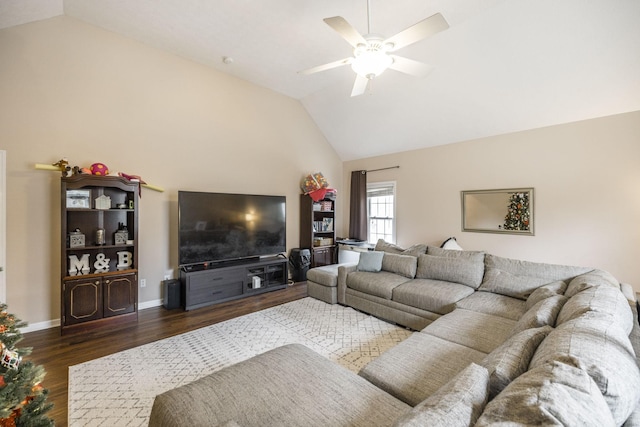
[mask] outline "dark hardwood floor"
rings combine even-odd
[[[37,364],[43,365],[47,373],[43,386],[49,390],[49,401],[55,405],[49,414],[54,420],[57,426],[67,426],[68,380],[68,367],[74,365],[158,340],[183,333],[250,313],[306,297],[307,293],[306,281],[277,291],[270,292],[252,297],[186,312],[181,309],[169,310],[159,307],[141,310],[137,324],[125,325],[106,331],[95,331],[88,333],[78,333],[61,336],[59,327],[25,334],[18,347],[33,347],[33,353],[27,358]]]

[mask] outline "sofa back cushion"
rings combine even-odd
[[[527,371],[531,359],[538,346],[547,335],[551,332],[553,328],[549,326],[544,326],[539,328],[527,329],[511,337],[486,356],[480,364],[488,369],[490,377],[490,399],[492,399],[504,389],[509,383],[522,374]]]
[[[592,378],[580,368],[557,361],[553,361],[527,371],[512,382],[486,406],[483,413],[476,423],[476,427],[484,427],[498,425],[538,425],[571,426],[614,426],[614,421],[604,398]]]
[[[601,285],[607,285],[620,290],[620,284],[611,274],[606,271],[596,269],[580,275],[574,278],[570,281],[565,293],[569,298],[580,292],[589,288]]]
[[[513,259],[487,254],[485,257],[485,264],[486,268],[494,268],[502,270],[517,276],[527,276],[548,279],[546,283],[558,280],[568,281],[577,276],[593,269],[590,268],[541,263]]]
[[[619,290],[607,285],[602,285],[586,289],[578,293],[569,299],[560,312],[557,318],[557,324],[561,324],[577,318],[588,312],[596,312],[611,316],[615,318],[615,323],[624,331],[626,335],[630,334],[634,325],[633,314],[626,297]]]
[[[382,261],[382,270],[398,274],[411,279],[415,278],[417,267],[417,259],[415,256],[407,255],[403,255],[385,252]]]
[[[463,251],[447,251],[459,254],[466,254],[462,256],[447,256],[419,255],[418,260],[416,278],[440,280],[458,283],[477,289],[482,281],[484,270],[484,265],[483,263],[484,253],[478,253],[471,255]]]
[[[489,377],[487,369],[472,362],[437,391],[403,416],[395,423],[393,427],[421,427],[426,426],[435,427],[472,426],[481,414],[488,400],[488,391]]]
[[[427,245],[423,244],[416,244],[410,247],[405,249],[397,245],[387,242],[383,239],[379,239],[376,244],[375,251],[382,251],[388,253],[404,255],[408,255],[416,257],[421,254],[425,254],[427,249]]]

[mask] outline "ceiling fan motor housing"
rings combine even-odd
[[[393,49],[393,44],[385,43],[382,36],[374,34],[365,35],[366,44],[361,43],[356,46],[354,50],[354,58],[351,63],[352,70],[360,75],[365,77],[370,80],[379,75],[392,65],[394,61],[392,57],[386,53]]]

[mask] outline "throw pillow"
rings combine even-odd
[[[450,250],[463,250],[463,249],[457,242],[456,238],[455,237],[451,237],[446,240],[443,243],[440,247],[440,248]]]
[[[360,254],[359,261],[357,267],[357,271],[372,272],[379,272],[381,271],[384,252],[374,251],[370,251],[368,252],[363,252]]]
[[[472,426],[481,414],[488,399],[488,385],[489,377],[486,369],[472,362],[463,370],[429,397],[420,403],[400,418],[393,426],[398,427],[420,427],[424,426],[441,427]]]
[[[512,382],[486,406],[483,413],[478,420],[476,427],[485,427],[497,425],[611,426],[621,424],[615,422],[604,398],[594,380],[583,370],[569,364],[554,361],[526,372]]]
[[[568,299],[565,296],[557,295],[552,297],[542,300],[535,305],[530,309],[518,320],[511,333],[512,336],[527,329],[538,328],[547,325],[554,326],[559,312]]]
[[[462,284],[477,289],[481,282],[484,270],[483,258],[484,254],[477,254],[474,258],[470,257],[444,257],[429,255],[419,255],[418,260],[416,278],[427,279],[440,280]],[[459,251],[454,252],[459,253]]]
[[[511,337],[485,357],[480,364],[488,369],[490,377],[490,400],[502,391],[509,383],[522,374],[527,371],[531,359],[535,351],[544,338],[554,329],[549,326],[544,326],[539,328],[527,329]]]
[[[526,300],[534,290],[545,284],[549,283],[549,279],[527,276],[519,276],[497,268],[487,268],[484,277],[484,279],[479,289],[485,291],[508,296],[524,300]]]
[[[534,291],[529,296],[526,301],[526,309],[528,310],[541,300],[554,296],[559,295],[563,295],[567,287],[566,282],[562,281],[556,281],[543,286],[538,288]]]

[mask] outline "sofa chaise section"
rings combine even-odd
[[[363,426],[389,426],[411,407],[388,394],[357,375],[300,344],[290,344],[269,351],[157,396],[152,409],[149,425],[153,427],[175,426],[215,426],[233,423],[245,427],[273,425],[290,426]]]

